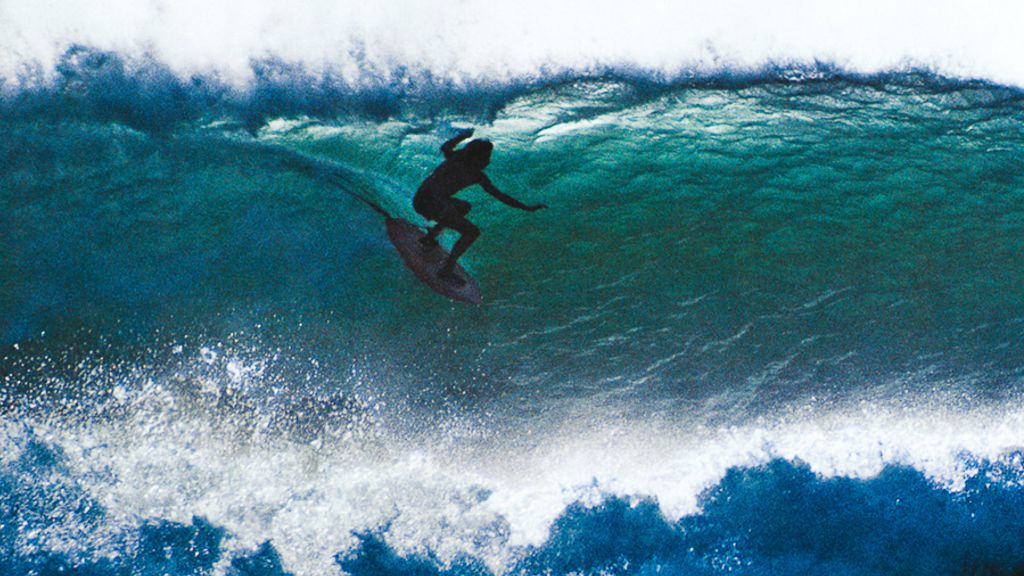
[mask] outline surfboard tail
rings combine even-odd
[[[435,291],[451,299],[472,304],[481,304],[483,299],[481,290],[476,282],[463,267],[456,263],[455,273],[465,280],[465,284],[460,287],[437,276],[450,254],[438,245],[427,246],[419,241],[426,235],[423,229],[402,218],[388,218],[386,222],[388,235],[405,264],[422,282]]]

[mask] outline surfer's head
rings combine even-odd
[[[474,168],[482,170],[489,165],[493,148],[493,144],[487,140],[473,140],[466,145],[460,152],[460,159]]]

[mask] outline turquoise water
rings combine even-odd
[[[0,203],[1,489],[0,568],[16,574],[70,567],[99,573],[382,574],[386,573],[847,574],[1001,573],[1022,565],[1019,488],[1024,265],[1024,101],[1017,89],[916,74],[727,78],[669,82],[620,73],[481,87],[461,93],[358,93],[328,105],[332,92],[276,83],[246,101],[167,78],[95,73],[82,84],[24,92],[5,101]],[[481,307],[448,302],[416,281],[387,241],[383,219],[359,198],[416,222],[411,193],[440,160],[439,144],[467,125],[496,145],[489,176],[502,190],[526,202],[545,202],[549,209],[532,214],[508,209],[477,189],[462,192],[483,235],[462,260],[485,292]]]

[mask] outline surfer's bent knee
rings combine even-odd
[[[460,233],[461,237],[473,240],[479,237],[481,233],[480,229],[476,225],[460,216],[458,217],[441,223],[447,228],[452,229]]]

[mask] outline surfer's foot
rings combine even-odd
[[[442,269],[437,274],[438,278],[456,286],[461,287],[465,285],[466,281],[452,270],[448,269]]]

